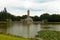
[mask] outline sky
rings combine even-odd
[[[7,11],[13,15],[18,16],[27,15],[27,11],[29,8],[30,12],[30,16],[37,16],[35,15],[39,16],[44,13],[55,14],[60,14],[60,0],[0,0],[0,10],[1,12],[4,8],[5,6],[7,10]]]

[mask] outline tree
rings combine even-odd
[[[50,16],[48,13],[45,13],[40,16],[40,21],[44,20],[48,20]]]
[[[54,15],[50,15],[50,17],[48,21],[51,22],[60,22],[60,15],[56,14],[52,14]]]
[[[22,18],[23,19],[27,18],[27,15],[23,15]]]
[[[7,11],[5,7],[3,11],[5,13],[7,13]]]
[[[39,21],[39,17],[38,16],[34,16],[33,19],[33,21]]]

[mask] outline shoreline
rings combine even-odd
[[[44,24],[60,24],[60,22],[44,22],[38,21],[34,21],[31,23],[35,23],[39,24],[37,23]],[[15,23],[13,22],[19,23],[23,23],[25,22],[17,21],[10,21],[10,23]],[[0,23],[8,23],[5,21],[0,21]]]
[[[60,24],[60,22],[44,22],[38,21],[34,21],[31,23],[35,23],[39,24],[37,23],[44,24]],[[13,23],[16,22],[20,23],[24,23],[25,22],[17,21],[12,21]]]

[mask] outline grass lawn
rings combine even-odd
[[[0,34],[0,40],[28,40],[30,39],[19,37],[11,36],[11,35]]]

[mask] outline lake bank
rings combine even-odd
[[[31,23],[35,23],[46,24],[60,24],[60,22],[44,22],[38,21],[34,21]],[[20,23],[24,23],[25,22],[17,21],[12,21],[13,23],[15,22],[18,23],[16,22]]]
[[[46,24],[60,24],[60,22],[44,22],[38,21],[34,21],[31,23],[35,23]],[[17,21],[7,21],[9,22],[5,21],[0,21],[0,25],[2,22],[2,24],[6,24],[15,23],[23,23],[25,22]]]
[[[0,40],[30,40],[28,38],[24,38],[12,35],[2,34],[0,34]]]

